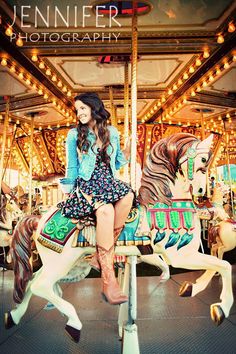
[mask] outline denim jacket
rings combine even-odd
[[[87,138],[90,143],[90,147],[86,153],[79,152],[77,145],[77,141],[78,133],[76,128],[72,128],[68,133],[66,141],[66,152],[67,160],[66,177],[60,181],[63,184],[71,184],[71,187],[75,182],[76,178],[78,177],[82,178],[87,181],[90,179],[95,167],[97,151],[97,146],[93,145],[96,140],[96,136],[90,129]],[[120,148],[120,141],[118,132],[116,128],[112,126],[108,126],[110,133],[110,143],[112,144],[107,147],[107,152],[110,157],[110,164],[113,175],[115,176],[115,171],[119,169],[127,163],[123,153]],[[91,147],[93,146],[93,150]]]

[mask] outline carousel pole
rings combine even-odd
[[[205,138],[205,133],[204,120],[203,109],[200,109],[201,117],[201,137],[203,141]]]
[[[31,130],[30,139],[30,156],[29,173],[29,212],[31,215],[32,209],[32,181],[33,163],[33,142],[34,124],[34,113],[32,113],[31,116],[31,121],[30,132]]]
[[[129,75],[129,69],[127,60],[125,63],[124,70],[124,80],[125,78],[124,87],[124,148],[126,148],[127,142],[128,144],[129,132]],[[125,180],[128,184],[130,182],[129,169],[129,164],[126,164],[124,167],[124,174]]]
[[[113,91],[113,90],[112,86],[109,86],[109,93],[111,108],[111,124],[116,127],[117,127],[116,112],[114,104]]]
[[[226,140],[225,138],[226,144],[226,149],[227,163],[228,175],[229,179],[230,191],[230,197],[231,201],[232,213],[233,217],[235,216],[234,203],[233,193],[232,188],[232,182],[230,166],[230,160],[228,147],[229,143],[229,133],[226,133]]]
[[[6,109],[4,123],[3,129],[2,144],[1,152],[0,167],[0,195],[1,193],[1,189],[3,176],[4,160],[5,151],[6,143],[7,132],[9,121],[9,107],[10,99],[8,96],[6,103]]]
[[[131,114],[131,162],[130,167],[131,183],[131,187],[136,191],[136,166],[137,144],[136,140],[137,134],[137,67],[138,45],[137,12],[137,1],[134,0],[133,3],[132,27],[132,45],[131,80],[131,101],[132,105]]]
[[[128,319],[124,327],[123,338],[122,354],[130,354],[131,352],[134,354],[140,354],[137,325],[135,323],[137,311],[137,295],[136,297],[137,285],[136,270],[137,256],[131,256],[127,258],[130,271],[129,290],[128,313]],[[133,2],[132,25],[132,67],[131,90],[132,113],[131,116],[131,132],[132,136],[131,145],[131,185],[134,191],[136,189],[136,153],[137,149],[136,145],[137,125],[137,77],[136,73],[137,69],[137,40],[138,36],[137,27],[137,1],[135,0]]]

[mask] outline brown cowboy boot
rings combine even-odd
[[[91,267],[95,270],[99,272],[101,269],[100,265],[98,261],[97,249],[96,247],[96,251],[93,255],[89,263]],[[124,227],[124,226],[116,228],[114,230],[114,243],[116,246],[116,243]]]
[[[120,288],[116,278],[115,276],[113,263],[114,255],[114,246],[113,244],[109,250],[108,250],[98,245],[97,244],[98,260],[101,266],[102,274],[103,286],[102,293],[106,301],[113,305],[120,304],[121,304],[128,301],[128,297],[123,294]]]

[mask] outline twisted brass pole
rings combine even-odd
[[[131,113],[131,167],[130,165],[131,184],[133,190],[136,190],[136,164],[137,146],[136,142],[137,130],[137,65],[138,43],[137,17],[137,1],[134,0],[133,3],[132,27],[132,55],[131,78],[131,102],[132,106]]]
[[[125,148],[128,141],[129,135],[129,71],[128,62],[125,62],[124,71],[124,148]],[[130,182],[129,169],[129,164],[126,164],[124,168],[124,174],[125,180],[128,184]]]
[[[1,193],[2,181],[3,177],[4,159],[6,143],[7,132],[9,121],[9,103],[10,99],[8,98],[6,102],[6,109],[4,123],[3,129],[2,146],[1,151],[0,168],[0,195]]]

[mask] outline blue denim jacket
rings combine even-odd
[[[67,159],[66,178],[60,180],[61,184],[71,184],[71,188],[72,187],[77,177],[80,177],[87,181],[90,179],[95,167],[97,151],[97,146],[95,145],[92,150],[92,147],[95,142],[96,138],[95,134],[90,129],[87,140],[91,143],[87,153],[82,153],[78,150],[77,145],[77,141],[78,133],[76,128],[72,128],[68,133],[66,141],[66,151]],[[119,169],[127,163],[123,153],[120,148],[120,141],[118,132],[116,128],[112,126],[108,126],[110,133],[110,143],[112,144],[107,147],[107,152],[110,157],[110,164],[113,175],[115,176],[115,171]]]

